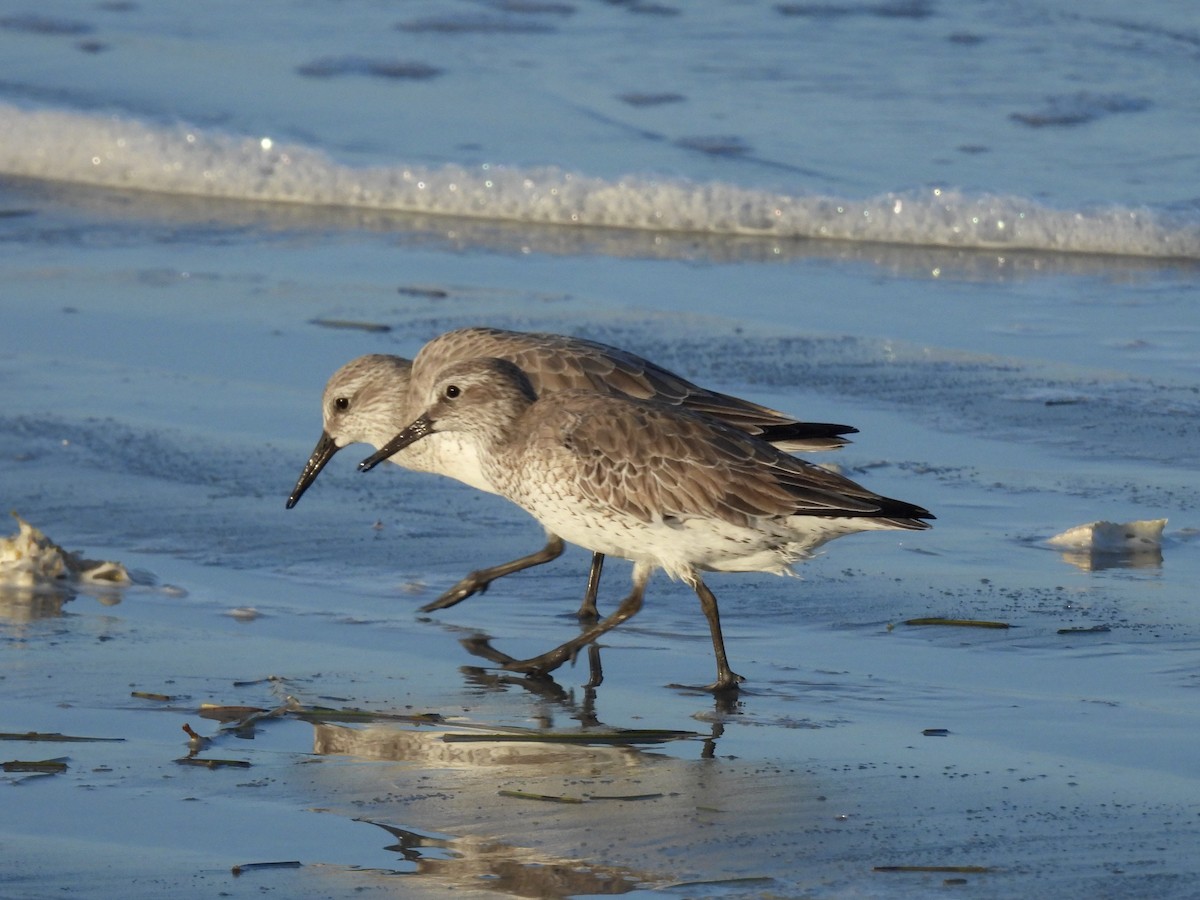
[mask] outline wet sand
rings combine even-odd
[[[1064,292],[1120,266],[1003,284],[962,270],[953,285],[863,261],[820,257],[767,264],[510,252],[511,235],[484,252],[363,231],[257,230],[83,217],[46,206],[43,243],[7,257],[6,330],[0,341],[0,499],[66,548],[125,564],[141,583],[54,599],[0,591],[0,729],[120,740],[0,743],[4,760],[64,760],[65,771],[1,776],[2,896],[155,897],[186,890],[205,896],[470,896],[905,897],[947,891],[979,897],[1187,896],[1195,882],[1200,767],[1194,754],[1197,548],[1194,390],[1174,358],[1192,345],[1121,349],[1124,303],[1178,277],[1167,269],[1095,289],[1093,318],[1117,309],[1112,326],[1052,307],[1033,324],[1023,309],[939,317],[939,304]],[[589,690],[586,659],[543,683],[508,675],[469,650],[485,634],[501,652],[527,657],[571,636],[588,560],[578,549],[432,617],[416,611],[470,569],[534,550],[542,533],[520,510],[447,481],[388,468],[359,475],[357,447],[340,453],[294,511],[283,503],[320,430],[319,391],[336,366],[364,352],[414,353],[427,337],[465,323],[569,331],[627,346],[709,385],[818,420],[856,424],[855,444],[828,457],[872,489],[926,505],[940,517],[929,534],[849,536],[803,567],[802,578],[714,576],[733,667],[750,679],[734,704],[670,686],[712,679],[707,629],[689,589],[656,576],[642,614],[605,638],[602,685]],[[1168,518],[1161,558],[1096,557],[1048,548],[1045,538],[1084,521]],[[829,300],[849,288],[868,298],[893,296],[855,329]],[[201,714],[202,703],[280,711],[235,730]],[[613,560],[601,588],[602,610],[625,594],[630,566]],[[1006,629],[904,625],[929,615],[997,621]],[[194,755],[240,765],[195,767],[184,724],[213,742]],[[316,707],[375,715],[312,719]],[[774,295],[780,314],[769,323],[759,307]],[[684,733],[659,742],[627,730]]]

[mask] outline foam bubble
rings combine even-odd
[[[978,249],[1018,249],[1173,258],[1200,258],[1200,218],[1151,208],[1110,207],[1059,211],[1020,197],[970,194],[936,187],[858,199],[764,191],[721,182],[698,183],[633,176],[607,180],[552,167],[534,168],[482,165],[352,167],[337,162],[317,149],[278,141],[270,135],[239,136],[130,118],[45,109],[28,110],[0,103],[0,172],[15,176],[190,196],[408,212],[560,226],[583,226],[786,239],[809,238]]]

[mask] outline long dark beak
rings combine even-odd
[[[336,452],[340,449],[328,432],[323,432],[315,448],[305,466],[286,504],[287,509],[293,508],[324,467]]]
[[[396,453],[436,430],[432,421],[424,414],[413,422],[377,452],[360,463],[358,468],[363,472],[367,472]]]

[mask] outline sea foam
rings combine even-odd
[[[1021,197],[973,194],[933,186],[860,199],[769,191],[720,182],[699,183],[635,175],[609,180],[552,167],[529,168],[490,164],[426,166],[403,164],[360,168],[340,163],[319,149],[280,142],[268,136],[240,136],[178,124],[164,125],[137,118],[0,104],[0,174],[113,188],[200,197],[416,213],[546,225],[618,228],[693,234],[832,240],[979,249],[1012,249],[1190,259],[1200,258],[1200,214],[1114,206],[1072,210],[1054,209]]]

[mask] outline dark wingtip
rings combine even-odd
[[[884,509],[885,514],[890,518],[911,522],[914,529],[927,529],[932,527],[928,522],[936,520],[936,516],[928,510],[920,506],[902,501],[885,498],[888,502]]]
[[[858,429],[848,425],[829,423],[794,422],[763,426],[757,436],[788,453],[800,452],[834,450],[845,446],[852,441],[845,435],[858,433]]]
[[[762,436],[769,441],[819,439],[837,439],[847,434],[855,434],[860,431],[855,427],[841,424],[831,423],[794,422],[785,424],[770,425],[763,428]]]

